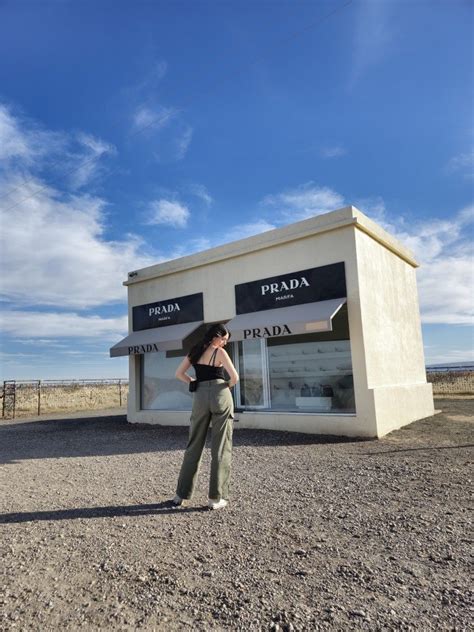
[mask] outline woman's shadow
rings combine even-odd
[[[108,517],[118,517],[150,515],[156,515],[211,512],[207,506],[183,507],[175,507],[170,499],[159,503],[145,504],[125,506],[111,506],[69,509],[49,511],[21,512],[9,513],[0,515],[0,524],[19,523],[39,521],[67,520],[82,519],[90,519]]]

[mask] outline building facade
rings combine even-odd
[[[129,303],[129,335],[110,349],[111,356],[129,355],[129,378],[128,421],[178,426],[188,424],[192,401],[186,385],[173,378],[178,364],[211,323],[224,322],[233,335],[227,348],[241,377],[233,395],[240,427],[364,437],[380,437],[397,428],[434,413],[432,389],[426,378],[415,270],[418,265],[409,250],[352,206],[198,253],[129,273],[127,282]]]

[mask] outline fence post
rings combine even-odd
[[[3,402],[2,413],[4,418],[6,414],[11,413],[11,418],[15,418],[16,398],[16,380],[5,380],[4,383]]]
[[[38,380],[38,416],[40,416],[41,412],[41,380]]]
[[[121,379],[119,379],[119,405],[121,408],[122,404],[122,394],[121,383]]]

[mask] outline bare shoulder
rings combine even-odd
[[[230,360],[230,356],[228,354],[226,350],[221,347],[221,348],[218,349],[218,353],[217,354],[219,358],[221,361]]]

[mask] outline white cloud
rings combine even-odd
[[[147,130],[150,131],[158,131],[164,128],[170,124],[172,120],[178,113],[177,109],[158,106],[153,108],[143,105],[141,105],[135,109],[132,117],[134,133],[142,133]]]
[[[78,189],[104,173],[104,167],[101,163],[101,158],[107,154],[112,155],[117,152],[113,145],[91,135],[81,132],[75,135],[50,131],[42,129],[31,120],[13,114],[12,110],[0,104],[0,160],[7,176],[15,176],[21,186],[20,175],[24,185],[31,183],[33,174],[37,177],[44,173],[58,173],[66,179],[71,188]],[[8,190],[1,190],[0,195],[5,196]]]
[[[173,250],[169,258],[170,260],[179,258],[184,257],[189,255],[207,250],[217,245],[216,241],[212,241],[208,238],[203,237],[189,240],[176,246]]]
[[[238,225],[231,227],[229,236],[231,237],[228,241],[226,238],[226,242],[237,239],[241,239],[259,234],[276,228],[276,225],[270,223],[263,219],[252,222]]]
[[[450,349],[437,344],[437,346],[425,348],[425,361],[427,365],[436,364],[441,364],[445,365],[451,363],[467,362],[474,361],[474,349],[467,346],[460,349]]]
[[[164,199],[153,201],[150,205],[151,216],[148,223],[153,224],[162,224],[171,226],[177,228],[182,228],[186,227],[190,214],[188,208],[184,205],[177,202]]]
[[[198,184],[190,185],[189,190],[191,193],[203,201],[208,207],[211,206],[214,200],[209,193],[204,185]]]
[[[55,339],[59,337],[72,338],[91,339],[99,337],[105,340],[114,340],[126,334],[128,330],[127,316],[112,318],[105,318],[95,315],[81,315],[76,313],[51,311],[47,312],[10,310],[5,310],[2,315],[2,331],[12,336],[20,336],[34,339],[37,338],[43,340],[50,338]]]
[[[128,100],[136,99],[138,95],[142,100],[148,96],[155,93],[161,80],[166,76],[168,68],[167,61],[160,59],[154,59],[146,58],[139,61],[139,69],[136,82],[124,87],[122,92]]]
[[[87,133],[82,132],[78,134],[78,139],[80,143],[91,151],[95,155],[99,156],[105,153],[109,152],[114,153],[116,148],[113,145],[106,142]]]
[[[12,109],[0,103],[0,161],[12,168],[12,162],[21,161],[22,167],[31,167],[33,161],[47,154],[62,148],[66,138],[61,134],[48,131],[42,129],[31,121],[12,113]]]
[[[215,233],[212,238],[206,237],[188,240],[174,249],[169,259],[173,259],[182,257],[209,249],[241,239],[255,235],[276,228],[276,226],[263,219],[258,219],[253,222],[244,224],[234,225]]]
[[[148,69],[137,83],[124,89],[127,101],[127,108],[130,112],[131,128],[130,136],[147,139],[151,147],[154,158],[160,162],[180,161],[184,158],[192,140],[193,128],[181,119],[182,108],[161,105],[157,97],[157,87],[167,72],[168,66],[164,60],[154,60],[143,63]]]
[[[472,289],[474,285],[474,262],[473,258],[443,255],[419,270],[418,285],[421,303],[423,323],[436,323],[470,325],[474,325],[474,308],[472,296]]]
[[[353,64],[351,70],[349,85],[352,88],[369,69],[381,61],[386,55],[392,39],[392,33],[389,26],[391,5],[395,4],[393,0],[372,0],[358,3],[355,25],[353,49],[351,57]]]
[[[24,160],[30,160],[34,151],[31,145],[31,140],[20,129],[16,121],[11,115],[8,109],[4,106],[0,106],[0,160],[4,160],[14,158],[21,158]]]
[[[287,190],[281,193],[266,196],[261,203],[265,206],[273,208],[277,214],[276,221],[297,221],[328,212],[344,206],[344,197],[327,187],[319,187],[310,182],[293,189]]]
[[[67,171],[70,172],[70,181],[72,189],[78,189],[87,185],[95,178],[103,174],[103,168],[100,163],[100,159],[106,154],[116,155],[116,147],[104,141],[89,134],[80,133],[77,138],[82,150],[71,156],[71,164]]]
[[[323,158],[328,158],[328,159],[340,157],[347,154],[347,151],[342,145],[338,144],[336,145],[329,145],[321,149],[321,154]]]
[[[374,197],[371,197],[356,199],[353,203],[357,208],[367,215],[374,221],[378,223],[386,223],[386,208],[384,200],[379,195]]]
[[[472,152],[463,153],[456,156],[452,158],[449,162],[447,166],[447,173],[458,173],[468,178],[474,178],[474,150],[470,151]]]
[[[26,185],[13,176],[7,177],[0,181],[0,192],[14,190],[13,194],[0,200],[0,217],[2,228],[0,235],[0,246],[3,273],[0,285],[0,295],[2,299],[24,304],[60,305],[65,307],[86,308],[126,299],[121,282],[129,270],[154,263],[155,259],[143,255],[143,241],[135,236],[126,236],[120,241],[107,240],[104,236],[106,203],[103,199],[84,194],[64,196],[40,180],[33,179]]]
[[[43,339],[39,338],[15,338],[10,342],[21,344],[27,346],[41,347],[48,346],[46,347],[63,348],[67,348],[68,345],[66,343],[56,340],[48,338]]]
[[[192,141],[193,133],[193,128],[179,119],[180,110],[173,108],[167,108],[160,106],[153,107],[141,105],[133,113],[132,137],[139,135],[149,139],[153,138],[153,156],[160,162],[178,161],[184,158]]]
[[[143,241],[135,236],[127,235],[116,241],[105,238],[107,204],[99,197],[82,193],[69,194],[47,185],[39,173],[50,166],[51,156],[57,154],[68,167],[86,154],[92,157],[86,171],[80,169],[74,175],[77,186],[86,184],[100,173],[101,167],[96,163],[103,154],[115,152],[115,148],[110,144],[89,134],[81,133],[70,137],[63,135],[60,143],[54,138],[48,145],[49,133],[39,129],[32,122],[14,116],[4,106],[0,106],[3,125],[0,140],[7,140],[9,149],[2,154],[1,164],[3,171],[0,177],[0,254],[2,265],[2,277],[0,283],[0,299],[18,305],[58,305],[64,308],[86,308],[125,300],[125,292],[121,283],[129,270],[155,263],[156,259],[143,254]],[[38,139],[47,139],[41,150],[37,148]],[[71,147],[76,143],[83,149],[72,153]],[[10,161],[13,156],[18,159],[14,164]]]
[[[193,135],[193,130],[191,126],[186,126],[186,127],[179,136],[175,139],[175,159],[179,160],[183,159],[187,152],[191,142]]]

